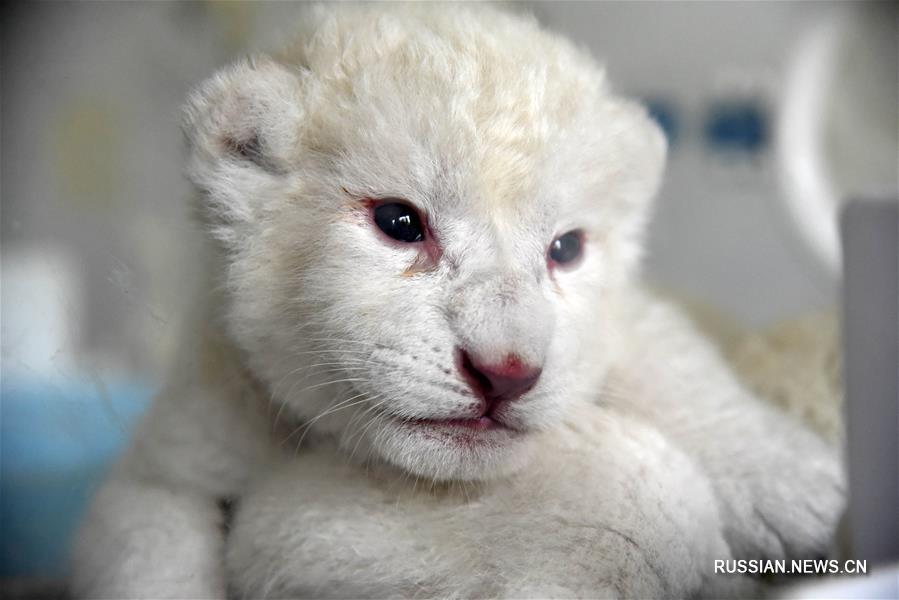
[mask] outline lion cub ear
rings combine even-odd
[[[228,220],[247,220],[259,208],[252,206],[263,190],[288,174],[294,164],[303,112],[300,75],[264,55],[251,59],[243,60],[224,69],[203,83],[191,93],[183,112],[182,127],[188,142],[188,162],[187,173],[192,182],[207,196],[217,213]]]

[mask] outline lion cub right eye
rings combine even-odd
[[[425,236],[421,217],[416,209],[407,204],[399,202],[385,202],[374,207],[373,212],[374,223],[388,236],[403,243],[414,243],[423,241]]]

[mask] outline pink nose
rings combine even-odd
[[[491,404],[500,401],[509,401],[518,399],[535,385],[541,374],[541,368],[527,365],[517,356],[513,354],[508,355],[500,364],[486,363],[480,361],[463,350],[461,354],[461,360],[460,369],[475,392],[482,396]]]

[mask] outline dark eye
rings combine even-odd
[[[394,239],[406,243],[421,242],[424,238],[424,229],[420,218],[416,210],[407,204],[396,202],[379,204],[374,210],[374,220],[377,225],[385,234]]]
[[[557,237],[551,244],[549,250],[549,258],[554,262],[558,264],[564,264],[569,263],[577,259],[582,254],[583,236],[581,230],[574,230]]]

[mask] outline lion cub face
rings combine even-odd
[[[639,108],[608,93],[600,70],[567,43],[540,30],[534,23],[482,8],[328,8],[306,16],[306,34],[281,54],[231,66],[204,84],[189,100],[185,128],[191,148],[189,174],[201,193],[204,218],[223,251],[227,297],[225,317],[231,334],[290,421],[300,425],[295,442],[309,430],[336,435],[347,452],[386,460],[417,475],[438,479],[482,478],[505,473],[522,463],[534,432],[554,425],[574,398],[595,397],[615,337],[603,305],[627,281],[637,259],[647,203],[657,184],[665,150],[661,137]]]

